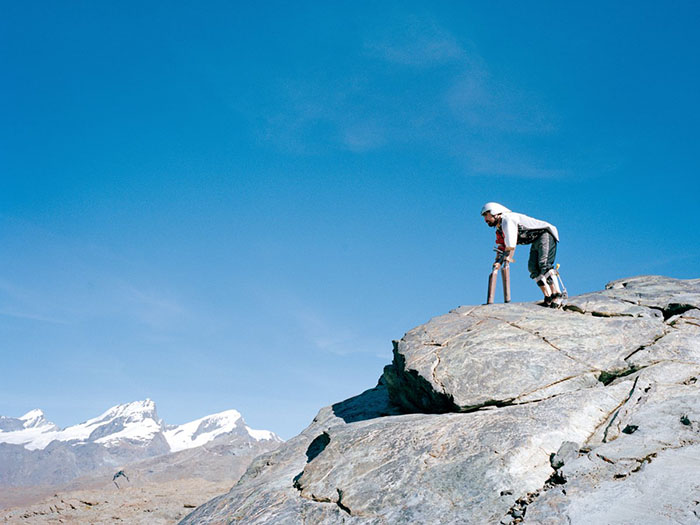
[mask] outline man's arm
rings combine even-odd
[[[516,247],[508,248],[510,247],[503,247],[501,251],[497,253],[496,259],[493,265],[493,269],[495,270],[499,269],[504,262],[509,262],[507,263],[515,262],[513,255]]]

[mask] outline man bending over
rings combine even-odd
[[[514,262],[513,255],[517,244],[531,245],[528,266],[531,278],[537,283],[544,295],[544,306],[560,308],[562,300],[562,293],[556,275],[554,264],[559,238],[557,228],[550,223],[529,217],[523,214],[513,212],[504,206],[494,202],[488,202],[482,207],[481,214],[488,225],[496,228],[497,244],[504,244],[504,256],[503,261]],[[501,264],[498,258],[494,265],[496,271]]]

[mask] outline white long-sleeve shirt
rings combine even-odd
[[[548,229],[558,243],[559,237],[557,228],[550,223],[533,218],[526,215],[514,212],[508,212],[501,215],[501,226],[504,236],[506,247],[513,248],[516,246],[518,238],[518,226],[528,230]]]

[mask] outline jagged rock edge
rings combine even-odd
[[[509,523],[521,523],[526,515],[527,507],[544,492],[546,492],[554,487],[563,485],[567,482],[558,469],[553,468],[554,472],[552,474],[544,483],[542,487],[521,497],[517,498],[511,508],[506,512],[505,516],[510,516],[514,519]],[[519,515],[515,514],[519,510]],[[505,523],[502,519],[500,523]]]
[[[390,401],[405,413],[437,413],[460,412],[459,408],[454,402],[453,397],[437,390],[415,370],[406,368],[406,362],[404,357],[399,351],[399,341],[393,341],[393,362],[384,368],[383,377],[387,385]],[[402,385],[408,387],[402,389]]]

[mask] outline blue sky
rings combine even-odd
[[[599,289],[609,280],[643,273],[698,278],[700,67],[700,8],[696,2],[534,2],[269,2],[261,6],[239,2],[0,2],[0,20],[0,378],[0,415],[18,416],[38,406],[61,427],[82,421],[113,405],[147,397],[154,399],[164,420],[177,424],[231,407],[240,410],[251,426],[273,430],[288,439],[306,426],[319,408],[372,387],[391,357],[391,342],[413,327],[458,306],[484,302],[494,235],[478,215],[481,205],[490,199],[559,226],[561,238],[558,257],[565,282],[572,295]],[[534,301],[540,293],[527,276],[527,249],[520,247],[512,270],[514,300]]]

